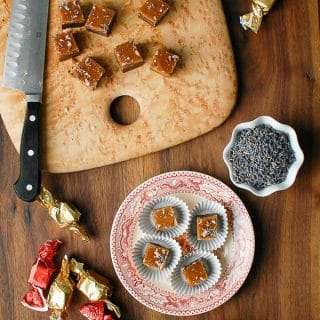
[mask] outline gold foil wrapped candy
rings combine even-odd
[[[276,0],[253,0],[252,7],[253,11],[244,15],[240,17],[240,22],[242,26],[245,30],[250,29],[254,32],[257,33],[261,25],[262,20],[264,15],[265,15],[269,12],[275,1]]]
[[[84,264],[79,262],[72,258],[70,262],[70,269],[77,277],[77,282],[76,287],[91,301],[104,301],[107,305],[108,308],[112,311],[120,318],[121,314],[119,308],[109,300],[109,299],[112,294],[112,287],[107,279],[93,271],[86,271],[84,268]]]
[[[72,231],[81,237],[85,241],[89,241],[89,237],[83,228],[78,224],[81,214],[77,209],[72,207],[66,203],[58,200],[53,198],[53,196],[45,187],[41,186],[40,194],[38,200],[42,206],[48,209],[49,214],[56,222],[61,228],[66,228]]]
[[[49,318],[49,320],[67,320],[68,318],[67,314],[64,312],[57,311],[53,311]]]
[[[55,279],[51,285],[49,291],[47,298],[47,302],[48,306],[52,311],[50,318],[50,320],[59,320],[66,319],[66,314],[65,312],[69,305],[71,301],[75,284],[73,280],[70,277],[70,269],[69,260],[67,256],[65,255],[62,261],[60,272]]]

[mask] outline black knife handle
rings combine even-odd
[[[20,148],[20,176],[14,185],[14,189],[18,197],[23,200],[29,202],[35,200],[40,191],[41,176],[40,163],[40,118],[41,102],[27,102],[27,107],[23,129]]]

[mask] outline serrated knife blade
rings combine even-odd
[[[19,90],[25,92],[27,105],[26,113],[21,140],[20,151],[20,176],[14,186],[15,191],[20,198],[25,201],[32,201],[39,195],[41,178],[40,161],[40,114],[43,86],[43,78],[45,62],[45,56],[48,14],[49,8],[49,0],[13,0],[11,10],[4,69],[3,86]]]

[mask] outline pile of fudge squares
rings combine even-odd
[[[110,33],[115,20],[116,14],[116,10],[100,5],[93,5],[90,14],[86,20],[82,9],[78,1],[67,1],[59,4],[59,12],[63,31],[54,37],[54,45],[60,61],[74,57],[80,54],[80,51],[71,28],[84,26],[87,31],[93,32],[103,36],[108,36]],[[106,71],[100,64],[91,57],[87,56],[73,66],[70,72],[72,76],[78,79],[88,88],[95,89]],[[127,42],[114,46],[114,54],[122,72],[126,72],[141,66],[144,62],[143,58],[134,40],[130,39]],[[151,25],[155,27],[171,8],[164,0],[147,0],[138,11],[137,16]],[[180,58],[178,55],[164,48],[160,48],[155,54],[150,65],[151,69],[164,76],[169,76],[173,73]]]

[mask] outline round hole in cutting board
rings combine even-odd
[[[127,95],[123,95],[118,97],[112,101],[110,108],[110,113],[113,120],[117,123],[121,125],[129,125],[135,122],[138,118],[140,114],[140,107],[138,102],[132,97]]]

